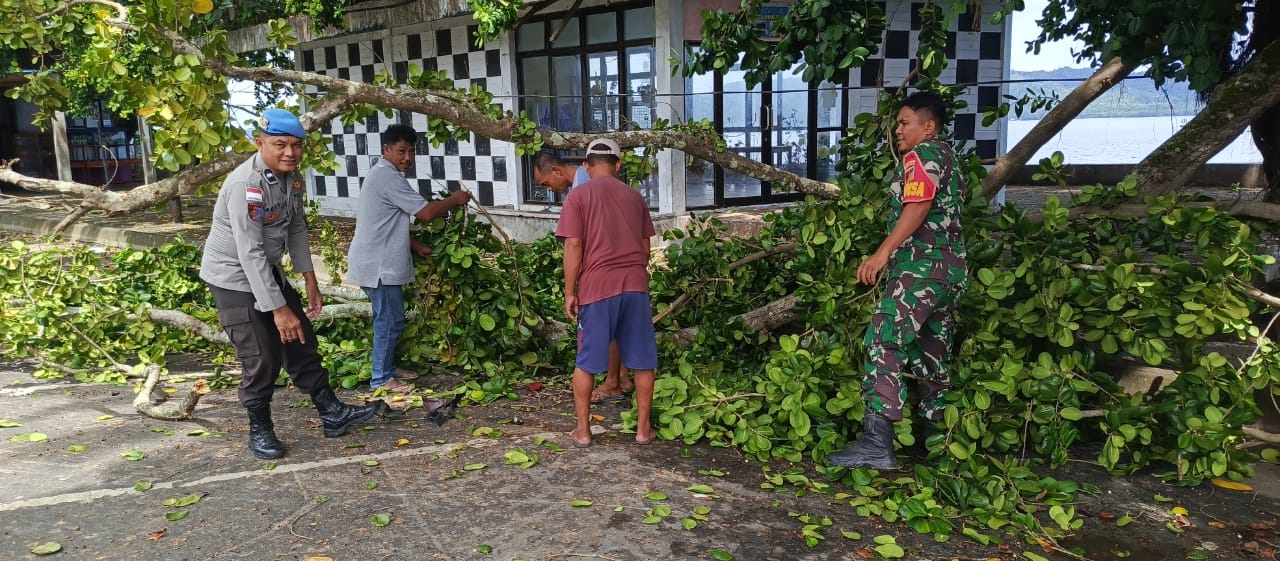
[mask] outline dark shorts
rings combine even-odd
[[[607,371],[610,341],[617,341],[623,367],[635,370],[654,370],[657,366],[657,351],[649,294],[641,292],[625,292],[619,295],[579,307],[577,367],[592,374]]]

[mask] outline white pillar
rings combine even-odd
[[[655,0],[654,11],[656,36],[655,41],[655,57],[656,89],[659,94],[656,116],[677,124],[685,121],[684,78],[678,75],[673,76],[671,64],[666,55],[673,52],[684,53],[683,26],[683,2],[672,0]],[[659,152],[657,159],[659,201],[658,210],[660,214],[682,215],[686,213],[685,176],[685,154],[681,151],[666,149]]]

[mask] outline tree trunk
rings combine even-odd
[[[983,181],[981,195],[986,198],[994,196],[1012,175],[1018,171],[1035,153],[1042,146],[1074,119],[1091,103],[1114,86],[1124,80],[1136,67],[1136,63],[1124,63],[1117,57],[1112,59],[1079,85],[1030,130],[1027,135],[1004,156],[998,160]]]
[[[1218,86],[1212,98],[1200,113],[1135,167],[1130,177],[1137,179],[1138,196],[1158,195],[1172,192],[1182,187],[1203,164],[1239,136],[1245,128],[1270,108],[1280,103],[1280,82],[1276,78],[1280,73],[1280,43],[1274,43],[1261,51],[1256,58],[1228,80]]]

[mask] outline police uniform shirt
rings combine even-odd
[[[213,286],[225,289],[252,293],[258,311],[271,311],[286,305],[282,290],[273,277],[271,268],[279,266],[287,248],[295,271],[302,273],[314,271],[309,250],[301,174],[294,172],[279,177],[264,165],[259,154],[255,155],[230,173],[220,190],[214,209],[211,231],[205,243],[200,272],[201,279]]]

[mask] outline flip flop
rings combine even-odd
[[[653,435],[649,438],[645,440],[636,439],[635,445],[640,446],[649,445],[653,443],[658,440],[658,436],[655,430]]]
[[[569,433],[569,434],[572,445],[576,448],[584,449],[590,447],[592,443],[589,439],[585,444],[580,442],[576,439],[576,429],[575,429]]]
[[[396,372],[393,374],[393,378],[399,380],[413,380],[419,378],[420,376],[418,373],[411,371],[404,370],[403,368],[397,368]]]
[[[602,393],[597,389],[593,389],[590,398],[590,403],[594,404],[598,404],[606,402],[613,403],[619,403],[629,401],[631,397],[630,392],[626,392],[611,395]]]

